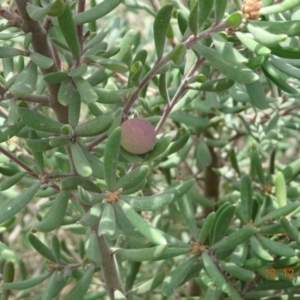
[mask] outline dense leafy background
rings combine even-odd
[[[299,299],[299,175],[300,171],[299,144],[300,4],[298,0],[228,1],[221,0],[163,1],[106,0],[102,2],[94,0],[88,1],[37,0],[31,1],[15,0],[1,3],[0,34],[1,73],[0,78],[0,240],[0,263],[3,299],[164,299]],[[121,121],[129,117],[140,117],[149,120],[157,130],[157,146],[146,155],[133,155],[120,147]]]

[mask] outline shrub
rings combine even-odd
[[[2,299],[86,299],[296,299],[299,282],[299,175],[300,171],[299,144],[299,38],[300,33],[299,0],[228,1],[220,0],[162,1],[152,0],[148,2],[112,0],[97,1],[29,0],[2,2],[0,26],[0,55],[2,63],[0,78],[0,154],[0,206]],[[132,118],[142,118],[155,126],[156,145],[137,155],[121,147],[122,123]]]

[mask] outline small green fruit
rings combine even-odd
[[[146,120],[139,118],[134,118],[126,121],[122,123],[121,127],[122,131],[121,144],[124,149],[131,153],[136,154],[142,154],[146,153],[154,148],[156,141],[156,135],[155,130],[151,123]]]

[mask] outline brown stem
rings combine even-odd
[[[15,2],[18,8],[19,13],[22,19],[21,29],[26,33],[32,32],[32,44],[34,51],[41,54],[45,56],[53,59],[53,56],[47,40],[47,31],[43,30],[39,22],[32,20],[27,13],[26,6],[31,1],[27,0],[16,0]],[[57,97],[60,85],[61,84],[54,84],[46,83],[49,94],[50,105],[54,110],[58,120],[63,123],[68,123],[68,107],[61,105],[58,101]],[[56,72],[58,71],[56,64],[53,64],[50,68],[46,69],[41,69],[42,73],[45,75],[49,73]]]
[[[84,42],[83,33],[83,25],[78,25],[76,29],[77,30],[77,34],[79,42],[80,48],[81,54],[83,50],[83,40]],[[77,12],[79,13],[84,12],[85,8],[85,0],[78,0],[78,5]]]
[[[0,148],[0,152],[3,153],[3,154],[14,162],[28,172],[28,174],[34,177],[39,178],[39,176],[28,166],[24,163],[9,152],[4,149],[1,146]]]

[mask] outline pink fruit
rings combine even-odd
[[[146,120],[139,118],[134,118],[126,121],[122,123],[121,127],[122,131],[121,144],[124,149],[131,153],[136,154],[142,154],[146,153],[151,150],[152,150],[155,145],[156,141],[156,135],[155,130],[151,123]]]

